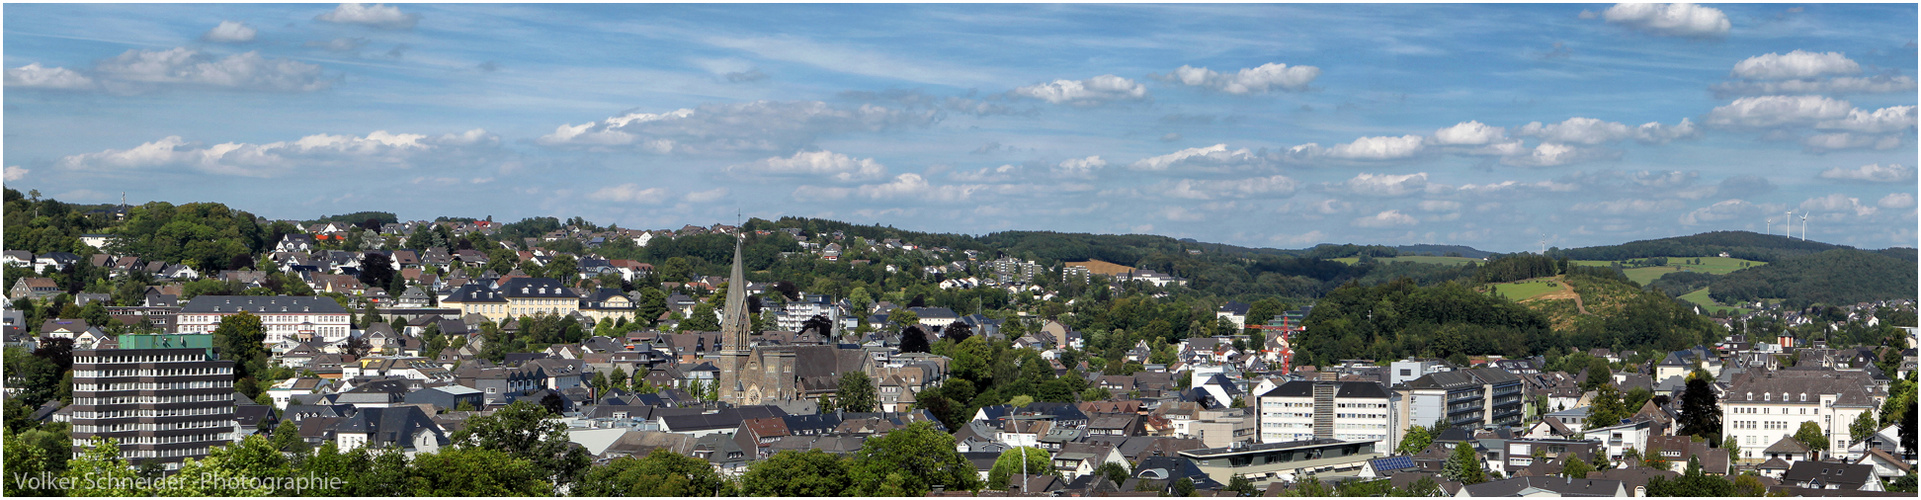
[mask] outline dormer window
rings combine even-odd
[[[1802,402],[1806,402],[1807,400],[1807,394],[1805,393],[1801,393],[1800,396],[1800,401]]]

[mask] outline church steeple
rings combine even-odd
[[[721,327],[722,337],[724,346],[723,353],[743,355],[748,353],[748,338],[752,323],[746,304],[747,291],[742,260],[742,234],[737,236],[736,244]]]

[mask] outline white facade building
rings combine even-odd
[[[1387,441],[1396,427],[1395,413],[1390,410],[1390,394],[1378,384],[1370,382],[1292,381],[1281,385],[1259,396],[1260,439],[1264,444],[1326,438],[1348,441]]]

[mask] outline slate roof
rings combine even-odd
[[[1849,464],[1813,461],[1800,461],[1793,464],[1782,477],[1784,483],[1800,485],[1815,488],[1825,488],[1833,486],[1848,490],[1859,489],[1869,481],[1876,480],[1873,466],[1866,464]]]
[[[1465,495],[1476,497],[1517,496],[1528,488],[1550,491],[1564,497],[1611,497],[1625,489],[1622,481],[1606,479],[1577,479],[1556,477],[1524,476],[1464,486]]]
[[[1259,397],[1313,397],[1313,387],[1318,384],[1338,384],[1336,395],[1337,398],[1388,398],[1387,393],[1380,384],[1372,382],[1327,382],[1305,381],[1291,381],[1280,385]]]
[[[183,306],[179,314],[233,313],[243,311],[259,314],[264,313],[301,313],[324,314],[344,314],[348,312],[331,298],[282,296],[218,296],[205,295],[196,297]]]

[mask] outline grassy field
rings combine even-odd
[[[1403,262],[1430,264],[1458,265],[1471,262],[1476,263],[1481,262],[1480,259],[1461,257],[1414,256],[1405,256],[1403,257],[1377,258],[1377,261],[1382,263]],[[1346,257],[1331,260],[1351,265],[1359,261],[1359,257]]]
[[[1509,299],[1517,302],[1563,289],[1558,279],[1534,279],[1517,282],[1494,284],[1495,290]]]
[[[1628,268],[1623,270],[1629,279],[1638,284],[1644,285],[1668,273],[1690,270],[1712,274],[1724,274],[1749,267],[1765,265],[1764,262],[1722,257],[1700,257],[1701,264],[1689,264],[1685,263],[1695,258],[1669,257],[1670,266],[1637,268]],[[1576,260],[1571,262],[1578,265],[1591,266],[1610,266],[1613,261]]]
[[[1709,288],[1704,288],[1678,297],[1681,299],[1700,306],[1706,311],[1711,314],[1719,310],[1728,310],[1731,315],[1745,314],[1751,311],[1750,309],[1721,305],[1709,296]]]

